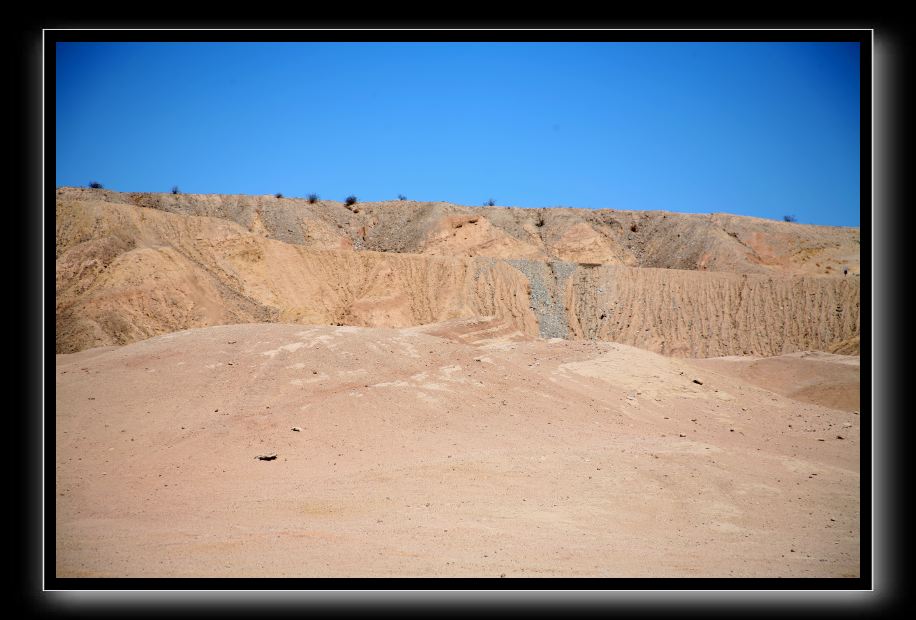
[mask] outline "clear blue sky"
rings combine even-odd
[[[857,43],[196,43],[60,43],[56,50],[56,185],[85,185],[93,180],[120,191],[168,191],[177,184],[182,192],[305,195],[341,200],[353,193],[363,201],[389,200],[401,193],[412,199],[479,205],[489,198],[504,206],[652,209],[699,213],[724,212],[778,219],[790,213],[803,223],[859,226],[859,51]]]

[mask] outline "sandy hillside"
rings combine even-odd
[[[463,206],[439,202],[397,201],[353,204],[260,196],[147,194],[61,187],[56,204],[56,527],[57,574],[71,576],[859,576],[859,362],[860,332],[859,231],[716,214]]]
[[[56,414],[57,570],[58,576],[859,576],[859,417],[842,385],[857,385],[858,358],[826,354],[698,361],[667,357],[625,345],[598,341],[534,339],[505,318],[491,317],[396,329],[275,324],[233,325],[178,331],[132,344],[57,355]],[[255,459],[276,452],[275,461]]]
[[[552,260],[661,268],[780,275],[839,275],[846,266],[852,274],[859,274],[860,230],[856,228],[817,226],[716,213],[708,214],[685,214],[663,211],[588,210],[556,207],[537,209],[505,207],[471,207],[442,202],[395,201],[348,204],[325,199],[313,204],[303,199],[245,195],[134,193],[67,187],[58,189],[57,206],[70,206],[82,202],[100,202],[143,207],[182,215],[213,217],[232,221],[261,236],[315,249],[345,249],[437,255]]]
[[[673,356],[777,355],[812,350],[851,354],[858,353],[860,300],[857,229],[836,229],[736,217],[614,212],[624,237],[595,232],[602,212],[459,207],[442,203],[381,203],[351,206],[355,214],[342,205],[260,197],[122,194],[97,190],[61,189],[56,208],[56,344],[58,353],[129,343],[177,330],[221,324],[267,322],[384,327],[405,327],[495,315],[527,335],[620,342]],[[848,277],[804,268],[799,255],[827,265],[838,251],[852,267]],[[354,238],[355,225],[373,213],[374,230]],[[642,245],[626,250],[628,236],[638,237]],[[590,255],[592,242],[612,249]],[[524,237],[529,227],[543,243]],[[745,252],[747,244],[757,248],[753,256]]]

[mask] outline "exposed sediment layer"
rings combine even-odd
[[[445,256],[399,252],[354,251],[348,244],[330,249],[272,239],[224,217],[188,215],[108,201],[60,199],[57,206],[56,345],[59,353],[130,342],[181,329],[221,324],[271,322],[378,327],[406,327],[474,317],[493,317],[508,329],[533,337],[611,340],[674,356],[775,355],[805,350],[857,352],[860,332],[858,277],[789,276],[628,267],[620,265],[480,256]]]
[[[643,268],[636,269],[613,266],[578,268],[566,289],[570,331],[578,338],[616,341],[673,356],[706,357],[733,355],[776,355],[809,350],[824,350],[857,336],[860,331],[859,278],[775,277]]]

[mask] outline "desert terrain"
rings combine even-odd
[[[58,577],[158,576],[365,576],[854,577],[860,575],[859,229],[814,226],[719,214],[484,207],[405,201],[354,204],[265,196],[141,194],[61,187],[56,203],[56,404],[51,428],[56,440],[56,568]]]

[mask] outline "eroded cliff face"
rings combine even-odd
[[[577,270],[565,288],[570,331],[576,337],[625,343],[668,355],[688,357],[707,357],[733,355],[777,355],[808,350],[827,350],[860,334],[859,279],[812,277],[782,278],[777,277],[645,268],[641,269],[603,266]]]
[[[143,208],[99,202],[82,202],[58,208],[57,261],[57,351],[70,352],[90,347],[126,343],[175,330],[216,324],[270,322],[402,327],[477,316],[496,316],[526,333],[536,333],[536,318],[527,305],[527,280],[506,264],[493,264],[478,259],[444,258],[392,253],[315,250],[258,236],[233,223],[216,218],[184,216]]]
[[[441,202],[391,201],[348,205],[335,201],[322,200],[312,204],[306,200],[268,196],[128,193],[76,188],[60,188],[57,195],[58,204],[92,201],[145,207],[169,213],[210,217],[231,221],[256,235],[314,249],[371,250],[382,252],[545,260],[662,268],[781,275],[842,275],[843,267],[858,275],[860,234],[859,228],[815,226],[723,214],[684,214],[661,211],[588,210],[565,208],[528,209],[503,207],[470,207]]]
[[[470,208],[442,203],[390,202],[352,205],[250,196],[135,194],[65,188],[58,191],[56,214],[56,344],[58,353],[132,342],[171,331],[221,324],[273,322],[376,327],[403,327],[488,316],[500,327],[527,336],[612,340],[675,356],[772,355],[802,350],[858,351],[859,321],[858,230],[810,226],[737,217],[547,209]]]

